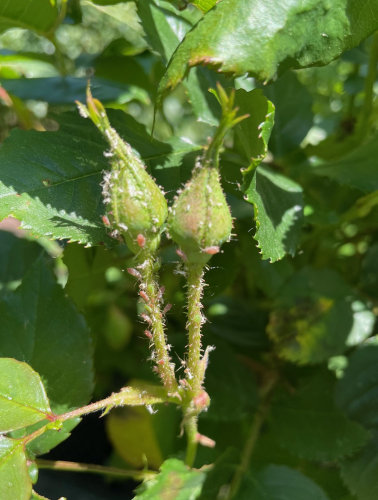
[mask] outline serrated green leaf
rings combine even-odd
[[[310,172],[316,175],[325,176],[334,180],[343,185],[358,189],[365,192],[375,192],[378,188],[378,174],[376,166],[376,159],[378,152],[378,139],[375,137],[367,143],[361,145],[345,156],[333,162],[311,168]]]
[[[25,453],[22,441],[13,440],[0,435],[0,498],[3,500],[29,500],[32,489],[32,483],[28,472]]]
[[[286,466],[269,465],[259,472],[254,474],[250,473],[242,484],[238,497],[238,500],[268,500],[329,500],[324,491],[313,481],[299,472]]]
[[[348,358],[348,365],[345,371],[343,378],[339,380],[335,390],[335,398],[337,405],[351,417],[369,429],[375,428],[378,429],[378,366],[377,362],[378,350],[378,345],[369,345],[361,347]]]
[[[2,318],[2,327],[0,331],[0,356],[10,357],[26,362],[39,373],[44,383],[52,410],[56,412],[63,411],[80,406],[88,402],[93,388],[92,346],[90,334],[82,316],[77,311],[71,302],[66,298],[62,289],[57,283],[50,267],[42,256],[32,266],[17,290],[3,295],[0,302],[0,314]]]
[[[341,465],[341,475],[345,483],[358,500],[376,500],[378,493],[378,483],[377,479],[378,475],[378,434],[376,431],[372,438],[368,444],[360,453],[348,460],[344,461]]]
[[[304,268],[292,276],[280,290],[275,307],[271,313],[270,322],[267,328],[268,334],[275,344],[279,356],[287,360],[301,364],[322,362],[333,356],[341,354],[351,345],[358,345],[372,333],[375,319],[369,307],[343,279],[340,275],[331,270]]]
[[[51,413],[46,393],[39,375],[26,364],[11,358],[0,358],[0,432],[7,432],[30,425],[45,419],[47,414]]]
[[[176,459],[170,459],[165,461],[161,467],[160,472],[156,477],[143,483],[137,490],[137,494],[133,500],[150,500],[154,498],[182,500],[194,500],[198,498],[201,492],[202,486],[206,476],[204,472],[198,470],[190,469],[181,461]]]
[[[49,0],[29,0],[25,6],[25,0],[13,0],[9,2],[3,2],[0,6],[0,32],[10,28],[17,27],[33,30],[41,34],[46,33],[53,28],[58,16],[58,10],[56,2],[52,2]]]
[[[266,167],[260,166],[252,172],[252,177],[244,189],[246,200],[254,205],[257,230],[254,236],[258,244],[263,259],[268,259],[272,262],[282,259],[286,254],[294,255],[299,239],[303,216],[303,203],[302,188],[292,180]]]
[[[298,78],[294,72],[287,72],[270,85],[264,88],[264,95],[274,103],[275,109],[275,114],[274,118],[275,126],[272,131],[269,143],[269,148],[276,157],[281,157],[298,148],[301,142],[305,137],[312,125],[313,121],[312,105],[313,103],[312,97],[305,86],[299,82]]]
[[[102,172],[110,167],[103,155],[107,148],[98,131],[88,120],[84,120],[75,113],[66,113],[59,116],[60,129],[56,132],[40,132],[15,130],[0,148],[0,162],[2,167],[0,177],[0,194],[2,201],[0,208],[0,219],[12,214],[22,221],[22,227],[31,229],[34,234],[42,236],[52,236],[57,239],[65,238],[91,245],[102,243],[112,244],[101,218],[104,213],[101,190]],[[177,188],[180,181],[180,173],[178,168],[185,154],[199,148],[179,140],[173,141],[172,145],[153,140],[142,126],[131,117],[121,112],[108,113],[112,124],[141,155],[148,165],[155,167],[154,172],[167,189]],[[85,143],[85,154],[82,150]]]
[[[243,172],[246,178],[244,183],[243,190],[246,190],[248,186],[248,173],[258,166],[265,157],[268,150],[268,143],[274,123],[275,111],[274,105],[265,97],[260,89],[255,89],[250,92],[240,89],[236,91],[235,103],[239,110],[240,115],[248,114],[249,117],[240,122],[235,128],[235,147],[244,157],[247,163],[248,168]]]
[[[273,403],[270,425],[277,442],[291,453],[303,459],[319,461],[334,461],[351,455],[362,447],[368,439],[368,434],[363,427],[347,418],[340,410],[335,407],[333,400],[333,392],[335,381],[331,374],[319,372],[314,376],[303,381],[295,394],[279,394]]]
[[[175,53],[159,86],[160,97],[168,90],[174,88],[183,78],[189,67],[201,64],[208,64],[217,67],[220,71],[237,75],[248,73],[264,81],[271,79],[281,67],[307,67],[313,65],[327,64],[346,50],[357,45],[378,27],[378,12],[376,0],[366,1],[363,5],[357,0],[336,0],[330,3],[326,0],[317,1],[311,0],[300,1],[295,0],[285,3],[274,0],[223,0],[207,13],[188,34]]]

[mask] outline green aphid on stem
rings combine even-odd
[[[111,171],[105,172],[102,185],[104,202],[107,212],[103,219],[105,225],[109,227],[111,236],[118,238],[123,238],[132,252],[138,255],[142,250],[149,254],[155,252],[159,245],[163,226],[168,214],[167,202],[162,191],[151,176],[147,172],[144,164],[128,143],[123,140],[111,126],[103,106],[99,100],[93,98],[88,85],[87,92],[87,106],[77,102],[81,116],[89,117],[101,132],[110,146],[110,150],[107,154],[110,161]]]

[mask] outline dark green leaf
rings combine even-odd
[[[378,475],[378,434],[376,431],[369,443],[359,454],[343,462],[341,466],[341,474],[344,481],[352,493],[356,496],[358,500],[375,500],[378,496],[378,483],[377,479]]]
[[[296,183],[290,179],[266,167],[261,166],[253,171],[251,180],[245,187],[246,200],[254,205],[257,230],[254,236],[257,241],[263,259],[268,259],[272,262],[282,259],[287,254],[294,255],[299,238],[303,215],[303,205],[302,188]]]
[[[264,89],[264,93],[275,105],[275,112],[274,121],[275,123],[269,143],[269,148],[275,156],[281,157],[299,147],[313,123],[312,102],[312,97],[304,85],[299,82],[294,72],[288,72],[276,81]]]
[[[334,162],[311,168],[311,173],[318,175],[325,176],[335,180],[341,184],[356,188],[366,192],[372,192],[378,190],[378,172],[376,166],[376,159],[378,152],[378,142],[377,137],[375,137],[366,144],[363,144],[342,158]]]
[[[375,243],[369,248],[364,257],[362,265],[361,274],[361,280],[364,290],[376,297],[378,290],[378,243]]]
[[[65,297],[62,288],[56,283],[53,273],[42,256],[32,266],[19,287],[15,292],[4,294],[0,303],[0,314],[2,318],[2,327],[0,333],[0,356],[11,357],[28,363],[38,372],[44,382],[53,412],[62,412],[87,403],[91,395],[93,387],[92,356],[91,338],[83,317],[79,315],[72,303]]]
[[[0,498],[3,500],[29,500],[32,489],[32,483],[28,472],[25,453],[22,441],[15,440],[2,436],[0,439]]]
[[[281,290],[274,309],[271,314],[268,334],[275,344],[280,357],[301,364],[322,362],[332,356],[343,353],[350,346],[359,344],[372,333],[375,318],[369,307],[338,274],[330,270],[305,268],[293,275]]]
[[[286,466],[269,465],[258,473],[249,475],[243,483],[238,496],[238,500],[273,500],[329,500],[324,491],[315,483],[310,479],[299,472]]]
[[[65,249],[63,259],[68,268],[68,279],[65,290],[68,294],[81,309],[87,304],[87,300],[91,293],[101,290],[106,286],[105,272],[107,268],[114,264],[113,254],[102,247],[95,247],[89,250],[77,244],[71,243]]]
[[[377,361],[378,351],[378,345],[369,345],[361,347],[348,358],[348,365],[343,377],[338,383],[336,387],[335,397],[338,406],[352,418],[360,423],[369,429],[373,428],[378,429],[378,365]]]
[[[11,358],[0,358],[0,432],[4,433],[33,424],[36,422],[44,420],[47,414],[51,413],[46,393],[39,375],[26,364]]]
[[[265,331],[265,327],[266,315],[252,306],[248,301],[242,301],[238,298],[224,297],[214,300],[210,303],[206,314],[209,320],[209,329],[213,334],[226,340],[231,344],[239,346],[252,347],[256,349],[261,349],[266,348],[269,344]]]
[[[256,89],[250,92],[240,89],[236,93],[235,102],[239,110],[240,115],[248,114],[250,116],[236,126],[235,131],[236,135],[235,146],[244,157],[249,168],[244,171],[245,180],[243,190],[247,190],[249,178],[248,173],[258,166],[265,157],[268,150],[268,143],[274,122],[275,112],[274,105],[265,97],[260,89]]]
[[[223,0],[210,10],[188,34],[173,56],[159,87],[160,95],[173,88],[182,80],[188,68],[202,63],[216,66],[220,71],[242,76],[247,72],[261,80],[270,80],[281,67],[306,67],[316,64],[327,64],[346,50],[357,45],[378,27],[378,12],[376,0],[370,0],[362,4],[357,0],[335,0],[331,4],[326,0],[317,1],[309,0],[284,3],[273,0]]]
[[[9,28],[18,27],[33,30],[41,34],[46,33],[53,28],[58,16],[58,9],[56,3],[49,0],[29,0],[25,6],[25,0],[13,0],[9,2],[2,2],[0,6],[0,32]]]
[[[339,410],[334,406],[333,399],[334,379],[330,373],[318,373],[318,374],[302,382],[295,394],[282,394],[277,396],[273,404],[271,420],[271,429],[276,438],[277,443],[284,447],[291,453],[303,459],[322,461],[333,461],[351,455],[362,447],[368,439],[368,434],[360,425],[350,420]]]
[[[145,482],[142,486],[138,488],[137,495],[133,498],[136,500],[150,500],[153,498],[171,498],[177,500],[194,500],[199,497],[205,477],[205,473],[198,470],[190,469],[182,462],[176,459],[169,459],[164,462],[158,475],[154,478]]]
[[[28,452],[36,456],[42,455],[48,453],[52,449],[65,440],[71,435],[71,431],[80,423],[81,419],[80,418],[76,418],[65,421],[59,431],[52,429],[48,429],[40,436],[28,443],[27,448]],[[22,437],[37,429],[38,428],[33,426],[23,430],[23,432],[12,433],[12,437]]]
[[[210,395],[211,399],[211,403],[208,412],[201,414],[201,418],[224,422],[241,419],[252,414],[256,408],[258,399],[257,390],[254,374],[247,367],[236,355],[227,344],[217,341],[216,348],[209,356],[209,364],[206,373],[206,389]]]
[[[9,288],[14,288],[19,284],[21,279],[29,268],[42,253],[43,251],[42,247],[36,243],[19,238],[15,236],[11,233],[6,231],[0,231],[0,289],[4,287]]]

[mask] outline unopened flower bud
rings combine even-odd
[[[104,108],[100,102],[92,97],[88,87],[87,96],[87,107],[78,103],[82,116],[89,116],[101,132],[109,144],[111,149],[109,156],[111,167],[110,172],[106,172],[102,183],[104,200],[107,212],[104,220],[113,235],[123,237],[131,251],[136,254],[143,250],[154,252],[159,245],[162,228],[168,214],[167,203],[163,193],[152,177],[148,174],[142,161],[127,142],[125,142],[111,126]]]
[[[205,264],[214,254],[218,252],[222,244],[230,238],[232,227],[232,217],[221,186],[218,169],[208,164],[203,166],[199,165],[195,167],[192,178],[186,185],[175,201],[169,219],[169,232],[172,238],[179,246],[189,263]]]

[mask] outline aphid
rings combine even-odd
[[[131,275],[140,280],[142,279],[141,273],[140,272],[133,268],[127,268],[127,272]]]
[[[152,340],[153,336],[151,332],[149,330],[145,330],[144,332],[145,336],[151,340]]]
[[[151,302],[150,301],[150,300],[147,294],[142,289],[139,293],[139,296],[147,303]]]
[[[110,222],[108,217],[105,215],[103,215],[102,218],[102,220],[105,226],[109,227],[110,226]]]
[[[185,253],[179,248],[177,249],[176,250],[176,254],[185,262],[187,261],[187,257]]]
[[[138,234],[136,240],[139,247],[142,248],[145,246],[146,241],[145,237],[141,234]]]
[[[141,317],[146,323],[151,324],[152,324],[152,320],[151,319],[147,314],[143,313],[140,314]]]
[[[203,251],[204,252],[210,255],[214,255],[218,253],[219,253],[220,249],[219,246],[211,246],[204,248]]]
[[[169,312],[172,307],[172,304],[167,304],[164,309],[163,311],[163,315],[164,315],[168,312]]]
[[[215,447],[216,443],[214,440],[206,436],[199,433],[197,433],[196,436],[196,441],[203,446],[213,448]]]

